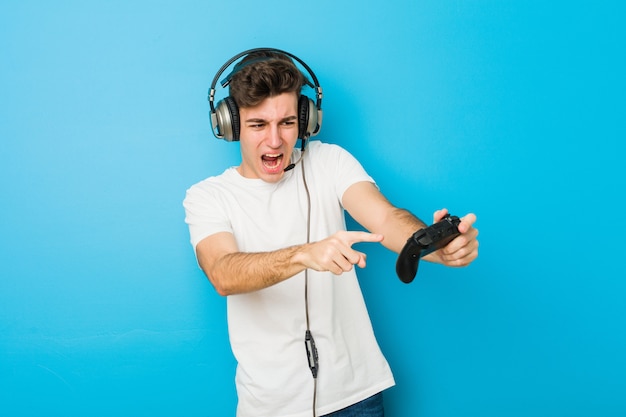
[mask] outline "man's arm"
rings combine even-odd
[[[350,248],[356,242],[380,242],[383,236],[364,232],[351,232],[341,231],[321,241],[289,247],[273,251],[249,253],[239,252],[234,236],[227,232],[216,233],[200,241],[196,247],[198,262],[212,284],[220,295],[229,295],[254,291],[269,287],[285,280],[308,268],[320,271],[329,271],[337,275],[352,269],[354,264],[365,268],[365,254]]]
[[[344,193],[342,202],[344,207],[355,220],[369,231],[384,235],[383,245],[396,253],[400,252],[409,237],[417,230],[427,225],[407,210],[398,208],[392,205],[373,183],[367,182],[358,182],[349,187]]]
[[[354,219],[372,233],[384,235],[383,245],[394,252],[399,253],[410,236],[419,229],[426,227],[425,223],[408,211],[394,206],[385,198],[375,185],[369,182],[358,182],[349,187],[343,195],[343,206]],[[440,263],[449,266],[465,266],[472,262],[478,255],[478,230],[472,226],[476,219],[475,215],[469,214],[462,218],[459,227],[460,235],[443,248],[424,257],[428,261]],[[447,213],[446,209],[435,211],[433,218],[435,222],[440,221]]]

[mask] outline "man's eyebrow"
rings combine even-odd
[[[267,123],[267,120],[266,120],[262,118],[251,118],[245,120],[245,123]],[[298,119],[296,115],[290,115],[292,116],[288,116],[280,120],[282,122]]]

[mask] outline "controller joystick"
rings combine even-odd
[[[403,248],[398,257],[396,265],[396,272],[401,281],[405,283],[409,283],[413,281],[416,275],[420,258],[430,253],[443,247],[460,234],[457,227],[460,223],[460,219],[455,216],[447,215],[438,222],[428,227],[419,230],[410,237]]]

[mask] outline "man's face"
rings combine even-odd
[[[277,182],[282,178],[285,168],[290,162],[292,152],[297,140],[298,132],[297,99],[296,93],[284,93],[277,96],[267,98],[255,107],[240,108],[240,143],[242,162],[237,171],[244,177],[249,178],[261,179],[267,182]]]

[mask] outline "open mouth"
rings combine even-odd
[[[281,165],[283,158],[283,154],[265,154],[261,157],[263,165],[268,172],[272,173],[280,170]]]

